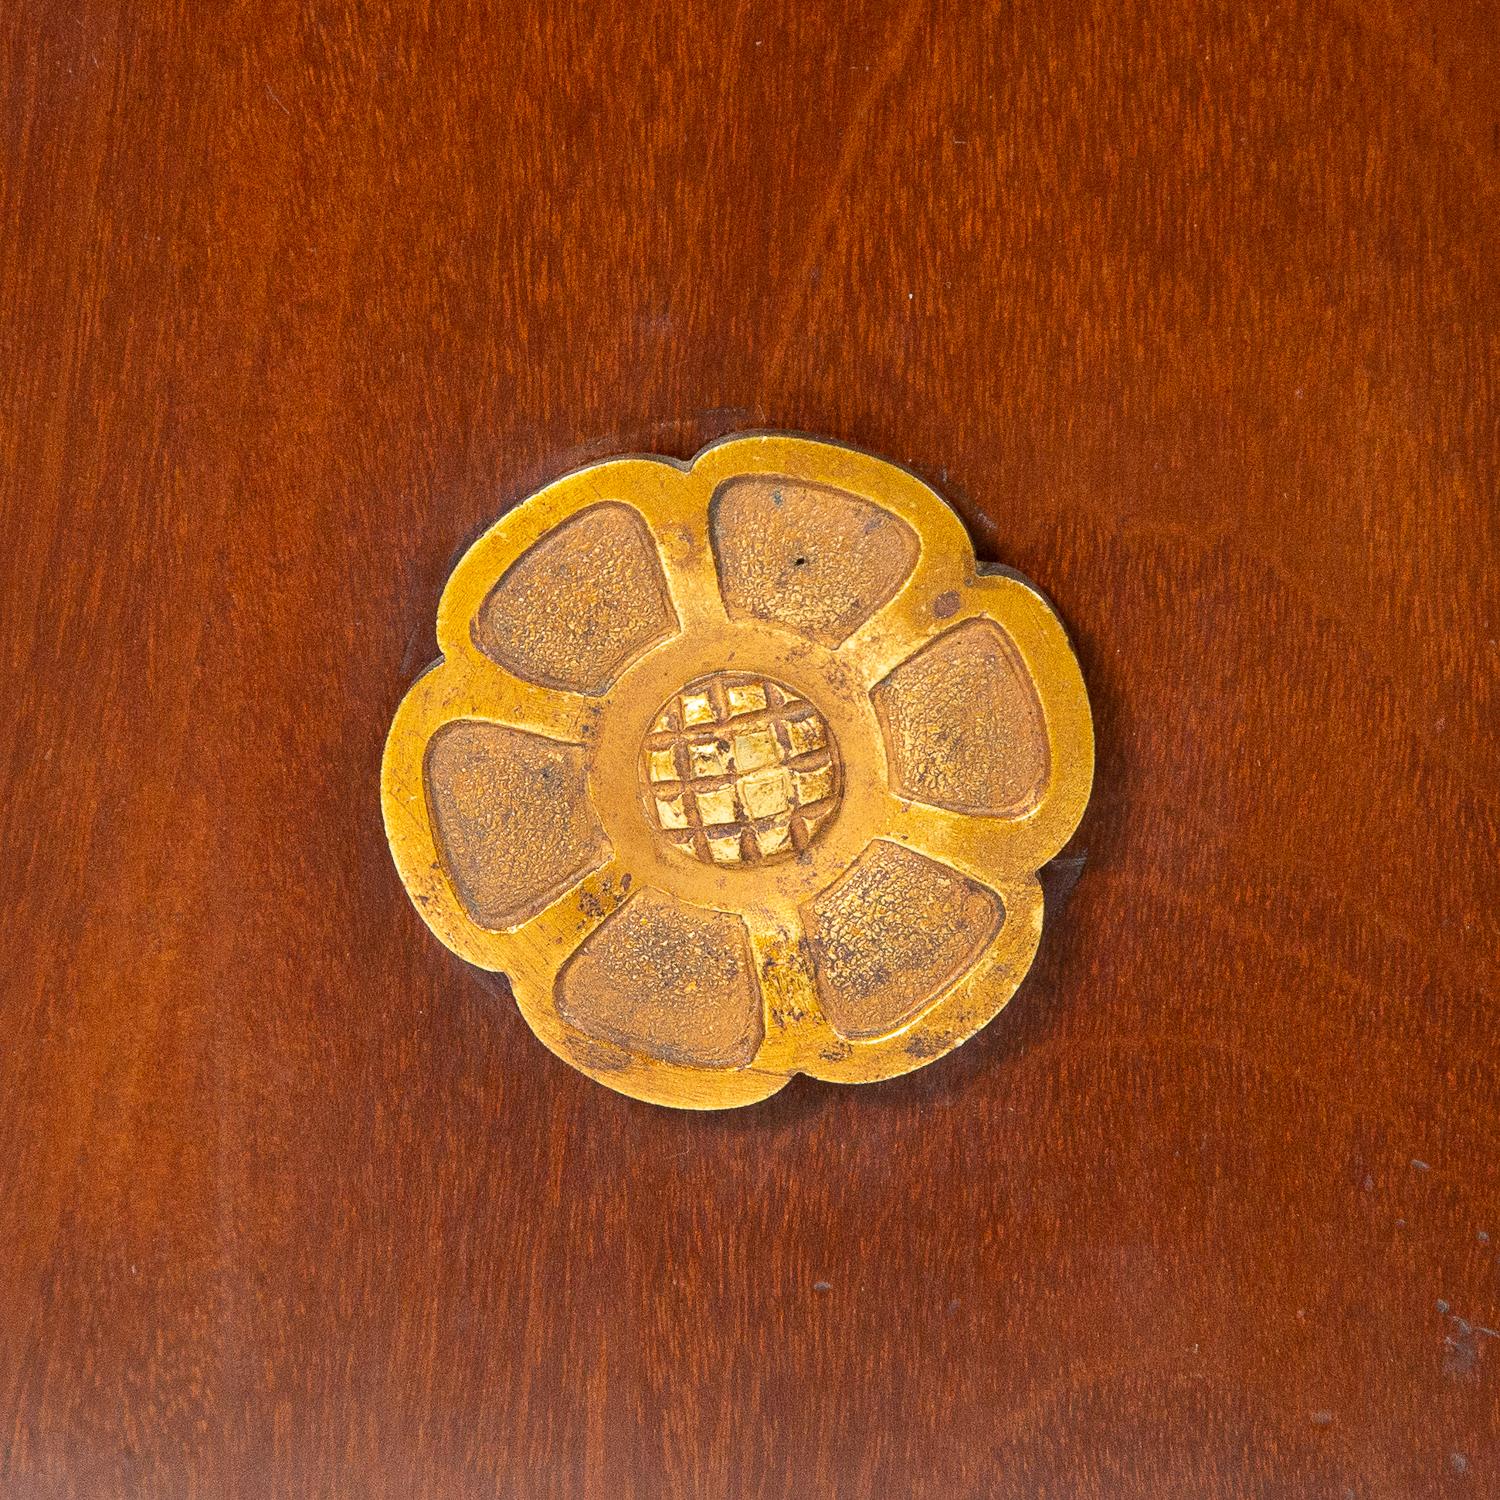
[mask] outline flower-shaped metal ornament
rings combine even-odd
[[[690,466],[651,457],[613,460],[562,477],[517,506],[476,542],[453,571],[437,610],[441,659],[410,688],[390,729],[381,776],[385,825],[399,874],[424,921],[463,959],[508,976],[519,1007],[541,1042],[574,1067],[628,1096],[688,1108],[730,1107],[765,1099],[799,1072],[842,1083],[885,1079],[935,1060],[985,1025],[1016,990],[1037,951],[1043,916],[1037,872],[1077,827],[1091,788],[1094,743],[1085,686],[1061,624],[1043,597],[1014,573],[980,567],[959,519],[931,489],[903,469],[837,445],[783,436],[745,436],[705,449]]]

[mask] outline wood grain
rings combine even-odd
[[[0,1493],[10,1496],[996,1497],[1493,1495],[1500,1487],[1500,938],[1495,40],[1489,7],[1455,0],[1306,3],[708,5],[20,3],[0,16],[0,659],[5,663],[0,1128]],[[955,500],[986,554],[1040,581],[1073,630],[1098,716],[1098,790],[1073,852],[1088,859],[1023,991],[986,1034],[932,1069],[861,1091],[801,1083],[742,1115],[690,1117],[617,1098],[547,1056],[496,983],[445,954],[408,906],[384,846],[376,792],[381,739],[406,682],[431,655],[434,600],[457,551],[511,501],[580,460],[633,449],[686,455],[725,431],[762,425],[819,432],[907,462]]]

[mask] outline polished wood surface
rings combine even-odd
[[[119,5],[22,3],[0,17],[0,528],[3,1001],[0,1082],[0,1492],[7,1496],[994,1497],[1488,1495],[1500,1484],[1500,1183],[1496,150],[1494,17],[1480,3],[884,5]],[[981,551],[1039,581],[1072,629],[1097,716],[1095,801],[1058,874],[1038,964],[1004,1015],[958,1054],[903,1080],[852,1090],[800,1081],[751,1111],[689,1116],[617,1098],[546,1054],[504,991],[434,943],[403,894],[380,829],[380,741],[406,684],[433,653],[433,605],[457,552],[511,501],[584,459],[637,449],[685,456],[724,432],[760,425],[824,433],[911,465],[962,509]]]

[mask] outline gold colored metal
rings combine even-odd
[[[941,1057],[991,1020],[1026,975],[1040,939],[1043,903],[1035,872],[1062,847],[1082,816],[1092,782],[1093,740],[1086,688],[1060,622],[1038,592],[1015,574],[978,565],[960,520],[931,489],[901,468],[836,444],[765,434],[712,445],[687,466],[657,458],[615,459],[560,478],[517,506],[475,543],[452,573],[437,610],[441,659],[412,686],[391,725],[381,774],[385,828],[400,876],[425,922],[460,957],[508,975],[521,1012],[548,1049],[623,1094],[680,1108],[726,1108],[765,1099],[798,1072],[841,1083],[889,1078]]]

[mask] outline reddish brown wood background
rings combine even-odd
[[[0,658],[1,662],[0,1493],[9,1496],[866,1497],[1479,1496],[1500,1494],[1500,850],[1495,34],[1483,0],[1020,4],[235,4],[33,0],[0,17]],[[726,431],[760,425],[826,433],[913,465],[963,509],[982,551],[1049,589],[1075,634],[1096,706],[1100,757],[1083,874],[1012,1008],[959,1055],[905,1080],[858,1091],[800,1083],[748,1113],[696,1118],[619,1099],[545,1054],[495,981],[451,959],[410,910],[386,854],[376,801],[379,746],[398,695],[433,651],[433,606],[454,554],[515,497],[583,459],[634,449],[685,455]]]

